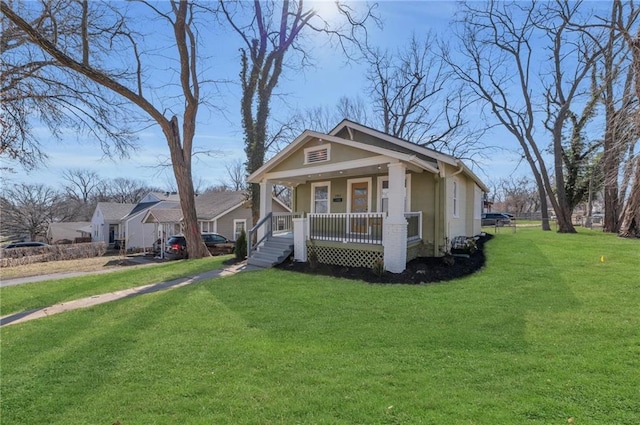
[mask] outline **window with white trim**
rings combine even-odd
[[[246,232],[246,219],[234,219],[233,222],[234,235],[233,240],[237,240],[243,230]]]
[[[324,144],[322,145],[308,148],[304,149],[304,165],[312,164],[329,161],[330,159],[330,144]]]
[[[458,217],[458,185],[457,181],[453,181],[453,188],[452,192],[453,198],[453,215],[454,217]]]
[[[316,183],[311,183],[311,213],[330,213],[330,182],[320,182]]]

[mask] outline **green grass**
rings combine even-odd
[[[576,424],[637,424],[640,413],[640,243],[593,231],[564,235],[532,229],[498,234],[487,246],[487,268],[471,277],[434,285],[378,285],[271,270],[238,274],[165,292],[137,297],[2,328],[2,424],[67,424],[269,424],[564,424],[573,417]]]
[[[0,311],[3,316],[11,313],[49,306],[57,303],[109,292],[175,279],[180,277],[196,275],[203,272],[221,268],[224,260],[232,257],[227,255],[189,261],[178,261],[141,268],[111,272],[104,274],[96,274],[79,277],[39,282],[0,288]]]

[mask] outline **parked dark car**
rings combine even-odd
[[[220,255],[233,253],[235,246],[235,242],[228,240],[224,236],[214,233],[203,233],[202,237],[209,251],[213,255]],[[188,258],[188,254],[186,248],[186,238],[182,235],[175,235],[170,237],[167,241],[165,249],[165,258],[170,260]]]
[[[32,242],[17,242],[8,244],[2,248],[6,249],[17,248],[21,248],[38,247],[49,246],[48,244],[41,242],[34,242],[30,241]]]
[[[481,217],[481,226],[497,226],[499,227],[511,224],[511,218],[508,214],[504,213],[483,213]]]

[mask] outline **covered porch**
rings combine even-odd
[[[256,241],[248,246],[249,258],[257,248],[268,240],[281,239],[293,240],[294,250],[294,260],[299,261],[307,261],[311,252],[322,263],[356,267],[371,267],[377,259],[384,261],[388,270],[385,258],[385,240],[385,223],[388,219],[387,213],[328,213],[324,214],[314,213],[295,212],[291,213],[270,213],[248,232],[248,241]],[[406,222],[405,263],[417,257],[422,243],[422,212],[404,212]],[[391,240],[396,235],[391,235]]]

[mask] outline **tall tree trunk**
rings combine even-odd
[[[640,155],[638,155],[636,159],[634,179],[629,198],[627,201],[619,235],[623,237],[633,237],[640,238]]]
[[[629,197],[625,206],[622,222],[619,234],[625,237],[640,237],[640,153],[636,157],[634,180]],[[623,34],[628,42],[632,52],[633,62],[632,63],[635,75],[635,84],[636,98],[640,100],[640,27],[635,37],[627,33]],[[636,111],[636,129],[640,128],[640,114]]]
[[[195,206],[195,193],[192,176],[191,167],[191,157],[190,153],[186,153],[181,147],[180,132],[178,126],[178,119],[174,116],[170,120],[171,133],[165,135],[169,143],[173,169],[176,180],[181,207],[183,214],[184,234],[187,245],[187,249],[189,258],[203,258],[211,255],[203,241],[198,224],[197,214]]]

